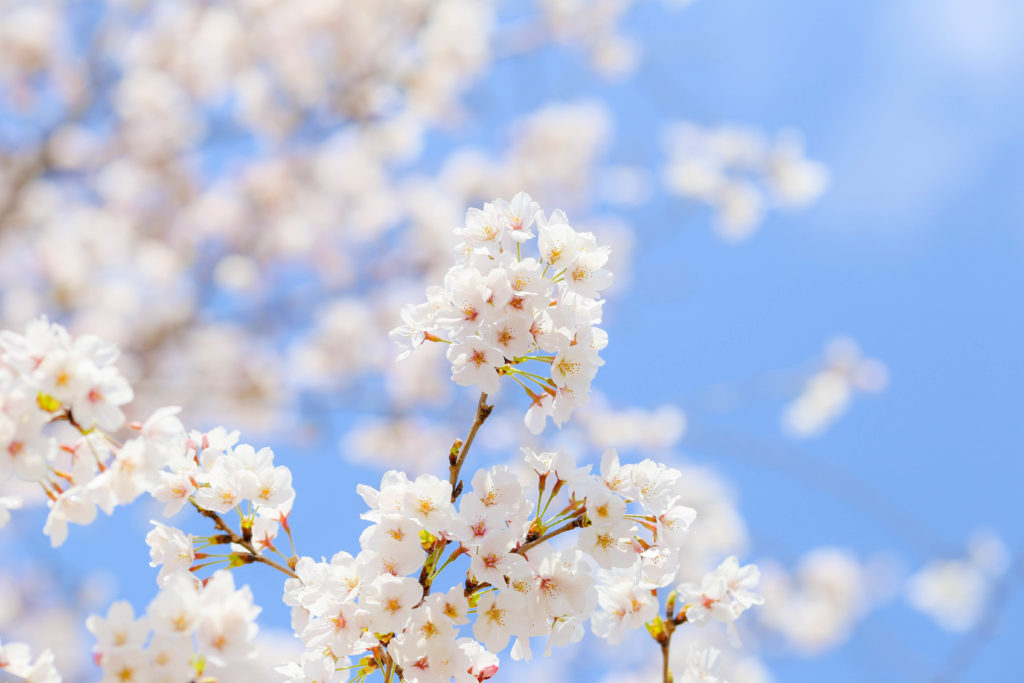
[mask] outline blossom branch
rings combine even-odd
[[[459,480],[459,475],[478,430],[491,413],[493,406],[487,404],[487,393],[481,393],[475,417],[466,438],[457,454],[453,451],[449,456],[450,464],[450,473],[449,482],[452,488],[451,499],[454,503],[461,491],[461,484]]]
[[[551,417],[560,426],[595,376],[608,336],[599,328],[600,290],[610,285],[609,252],[592,234],[575,232],[561,211],[547,219],[524,192],[508,203],[500,200],[467,214],[466,237],[474,246],[446,279],[447,295],[402,310],[406,325],[393,331],[412,347],[449,337],[453,377],[461,385],[477,384],[480,396],[468,433],[449,448],[449,482],[431,474],[384,473],[379,490],[361,484],[356,489],[371,510],[361,515],[373,524],[359,536],[360,554],[336,553],[329,561],[297,556],[287,518],[294,495],[290,469],[273,465],[273,451],[237,443],[237,433],[218,428],[206,433],[186,432],[173,407],[160,409],[144,422],[129,425],[139,434],[123,444],[102,440],[126,423],[122,408],[134,393],[112,367],[117,347],[91,339],[76,344],[62,328],[40,319],[20,335],[0,334],[1,389],[6,389],[8,367],[20,372],[11,404],[16,417],[41,431],[53,419],[65,420],[80,433],[69,443],[46,442],[53,457],[38,457],[39,482],[53,503],[48,532],[57,544],[66,536],[66,522],[88,523],[97,510],[91,491],[102,487],[121,505],[148,491],[172,515],[188,502],[216,526],[212,534],[198,539],[155,521],[147,540],[161,589],[151,608],[154,639],[138,627],[127,602],[93,624],[105,672],[124,679],[111,633],[140,634],[135,651],[160,649],[164,634],[196,633],[197,656],[180,660],[202,678],[206,652],[249,657],[254,647],[256,609],[248,586],[235,590],[232,571],[214,571],[196,595],[193,571],[261,562],[285,574],[284,603],[309,614],[295,629],[307,648],[301,660],[277,669],[291,680],[330,680],[342,669],[358,668],[357,681],[378,672],[387,683],[409,679],[491,679],[510,639],[528,635],[557,636],[562,624],[590,622],[595,634],[613,641],[645,623],[661,647],[668,681],[671,631],[682,622],[732,621],[761,598],[751,592],[758,580],[756,567],[743,567],[731,556],[700,584],[679,586],[680,613],[671,596],[664,617],[658,617],[658,597],[646,586],[672,583],[683,538],[697,512],[683,504],[682,472],[650,460],[623,465],[613,451],[603,455],[600,476],[564,451],[538,453],[524,446],[525,476],[503,464],[461,476],[477,433],[494,408],[488,402],[506,376],[521,384],[533,401],[523,420],[535,435]],[[464,587],[430,593],[441,572],[462,554],[469,555]],[[529,554],[530,550],[575,528],[580,547]],[[98,472],[67,470],[67,462],[85,447],[94,453]],[[536,220],[538,258],[521,256]],[[290,559],[274,546],[280,524],[290,540]],[[0,449],[30,455],[42,448],[20,442]],[[526,360],[540,363],[545,375],[511,367]],[[472,638],[461,637],[459,626],[472,622]],[[210,546],[233,546],[226,552],[205,553]],[[537,476],[536,510],[529,494]],[[0,415],[10,412],[5,394]],[[235,510],[241,526],[227,521]],[[489,275],[475,267],[474,253]]]
[[[662,655],[662,683],[672,683],[674,678],[670,668],[670,660],[671,640],[677,626],[686,622],[687,618],[685,608],[673,617],[676,594],[674,590],[669,596],[665,611],[666,615],[664,619],[657,617],[646,625],[650,634],[659,644]]]
[[[575,518],[561,526],[544,534],[537,538],[527,542],[512,552],[523,555],[529,550],[536,546],[561,534],[576,528],[581,528],[585,526],[589,526],[589,522],[584,518],[585,508],[583,508]]]
[[[289,568],[269,558],[263,556],[257,552],[251,540],[243,537],[233,530],[218,513],[202,508],[192,500],[192,505],[198,510],[200,514],[212,520],[217,528],[224,532],[229,538],[231,543],[239,545],[246,549],[250,555],[243,557],[246,561],[263,563],[283,573],[292,578],[299,578],[297,574]]]
[[[671,634],[668,635],[661,644],[662,660],[663,658],[662,677],[663,683],[672,683],[673,677],[669,667],[670,645]]]

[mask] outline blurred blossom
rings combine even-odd
[[[618,26],[624,15],[636,0],[540,0],[539,4],[547,26],[558,40],[570,43],[578,42],[587,53],[594,68],[600,72],[610,76],[623,76],[629,74],[635,67],[639,59],[639,47],[627,38],[618,33]]]
[[[56,666],[65,681],[88,680],[92,673],[92,660],[88,657],[89,643],[83,625],[83,612],[105,604],[113,594],[110,576],[97,573],[58,579],[47,568],[35,566],[29,572],[23,568],[3,571],[0,575],[0,638],[1,642],[18,641],[28,644],[34,654],[50,649],[54,652]],[[5,544],[5,551],[14,550],[17,546]]]
[[[653,179],[649,171],[640,167],[621,165],[612,165],[604,168],[600,180],[600,192],[604,200],[610,203],[628,205],[640,205],[646,203],[650,198],[653,192]]]
[[[820,434],[845,413],[853,396],[856,392],[875,393],[882,391],[888,383],[888,371],[885,365],[874,359],[866,358],[853,340],[845,337],[840,337],[830,341],[826,346],[821,368],[807,379],[801,392],[784,410],[782,418],[783,429],[793,437],[806,438]]]
[[[725,241],[736,242],[749,238],[757,228],[767,208],[774,206],[798,208],[811,203],[821,195],[828,183],[828,173],[823,165],[805,158],[801,138],[793,131],[782,131],[772,141],[753,129],[734,127],[705,128],[691,123],[680,122],[668,125],[664,131],[664,146],[668,159],[663,171],[663,180],[669,192],[710,205],[716,213],[716,231]]]
[[[682,560],[680,575],[695,580],[718,563],[717,559],[728,554],[743,555],[749,544],[749,534],[746,523],[739,510],[737,497],[730,484],[714,471],[703,467],[682,465],[679,469],[682,473],[679,484],[684,500],[697,511],[699,522],[693,525],[687,537],[687,554]]]
[[[666,450],[676,445],[685,433],[686,425],[686,416],[675,406],[667,405],[651,410],[633,408],[617,411],[610,408],[604,401],[594,400],[581,416],[581,420],[591,442],[596,449],[613,448],[647,450]]]
[[[1009,565],[1009,552],[1003,541],[991,531],[977,531],[969,538],[966,557],[954,559],[932,561],[908,580],[906,587],[906,598],[913,607],[934,619],[939,626],[950,631],[964,631],[972,628],[983,614],[995,582],[1004,574]]]
[[[778,632],[794,649],[805,654],[813,654],[830,648],[846,640],[859,620],[872,605],[877,576],[848,551],[830,547],[819,547],[803,555],[791,574],[775,563],[762,564],[765,605],[760,614],[762,622],[771,629]]]

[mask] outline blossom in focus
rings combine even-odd
[[[587,403],[590,384],[603,362],[598,353],[607,345],[607,335],[599,327],[603,300],[599,299],[600,292],[611,284],[612,274],[605,268],[611,251],[598,243],[593,234],[574,230],[561,210],[545,217],[539,205],[523,192],[508,202],[500,199],[466,212],[465,226],[454,231],[464,240],[456,246],[457,262],[445,275],[444,285],[427,288],[427,302],[402,309],[403,325],[391,331],[391,337],[405,347],[402,358],[426,341],[447,343],[453,381],[461,385],[475,385],[485,393],[496,393],[504,376],[519,384],[532,401],[524,421],[533,433],[541,433],[548,416],[560,426],[578,405]],[[538,368],[547,374],[528,371],[522,367]]]

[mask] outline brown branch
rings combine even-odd
[[[21,203],[24,190],[36,179],[44,174],[50,169],[46,160],[45,143],[44,141],[34,157],[26,163],[9,183],[6,200],[0,204],[0,230],[4,227]]]
[[[674,616],[677,594],[675,590],[669,594],[665,607],[665,618],[657,617],[645,625],[649,633],[659,645],[662,655],[662,683],[672,683],[674,679],[670,667],[670,657],[671,639],[677,627],[687,622],[686,605]],[[652,594],[657,598],[657,590],[651,590]]]
[[[674,617],[670,614],[674,608],[674,591],[669,600],[669,604],[666,605],[666,612],[669,616],[662,622],[664,628],[661,635],[657,640],[661,649],[663,661],[663,668],[662,677],[663,683],[672,683],[674,679],[669,666],[671,641],[672,637],[677,626],[681,625],[687,622],[687,618],[685,608]]]
[[[523,555],[529,550],[538,545],[552,538],[575,528],[580,528],[585,526],[589,526],[589,522],[584,519],[585,508],[583,508],[576,517],[557,528],[542,535],[534,540],[530,541],[513,551],[518,554]]]
[[[487,404],[487,393],[481,393],[475,417],[467,436],[456,456],[454,446],[450,458],[450,472],[449,481],[452,489],[451,500],[454,503],[461,491],[459,476],[471,446],[479,429],[491,413],[493,406]]]
[[[669,665],[671,631],[669,636],[660,644],[663,662],[662,675],[663,683],[673,683],[673,677]]]
[[[1020,543],[1015,555],[1002,578],[996,584],[989,595],[985,610],[975,626],[949,652],[942,672],[933,679],[937,683],[954,683],[962,679],[982,650],[992,639],[996,633],[1004,611],[1010,603],[1013,591],[1018,583],[1024,579],[1024,543]]]
[[[204,509],[194,502],[190,501],[200,514],[212,520],[217,528],[230,538],[230,542],[243,547],[249,552],[249,556],[245,558],[249,561],[263,563],[293,578],[299,579],[297,574],[289,568],[258,553],[251,541],[236,533],[224,520],[219,514],[213,511]]]
[[[430,551],[424,563],[419,576],[419,582],[423,590],[423,595],[417,607],[423,603],[429,595],[434,577],[432,575],[444,551],[451,542],[439,540]]]
[[[94,103],[102,50],[108,31],[101,25],[92,36],[87,52],[81,56],[85,66],[83,73],[85,81],[79,91],[80,98],[76,101],[71,102],[65,116],[43,133],[42,138],[35,148],[31,157],[27,159],[13,179],[8,179],[7,199],[0,203],[0,232],[8,227],[8,223],[20,206],[25,190],[37,179],[47,174],[53,168],[48,149],[57,132],[67,125],[79,122]]]

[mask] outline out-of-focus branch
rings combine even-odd
[[[106,32],[101,26],[93,35],[83,59],[84,65],[81,70],[84,81],[79,89],[80,95],[71,103],[65,116],[45,132],[29,160],[8,184],[6,201],[0,202],[0,233],[8,227],[8,223],[19,204],[23,192],[34,180],[46,174],[51,168],[48,149],[50,143],[57,131],[67,124],[77,122],[94,105],[101,56]]]
[[[718,455],[724,455],[765,467],[784,475],[797,482],[830,495],[877,521],[925,557],[954,556],[958,552],[929,525],[877,488],[847,468],[806,454],[795,448],[704,425],[694,425],[692,421],[686,440],[690,448]]]
[[[933,679],[935,683],[955,683],[962,680],[970,667],[994,636],[1012,595],[1024,577],[1024,541],[1018,546],[1011,565],[992,591],[988,599],[985,611],[973,629],[963,637],[949,653],[940,673]]]
[[[5,201],[0,201],[0,233],[5,229],[20,201],[23,191],[31,182],[45,173],[49,167],[46,158],[45,143],[42,143],[34,156],[21,169],[14,177],[7,189]]]

